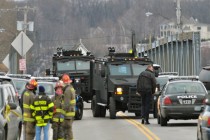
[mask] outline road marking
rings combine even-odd
[[[133,119],[127,119],[126,117],[126,122],[127,120],[130,124],[131,123],[137,127],[149,140],[160,140],[160,138],[156,135],[144,125],[137,121]],[[128,117],[123,113],[121,112],[117,113],[121,116]]]

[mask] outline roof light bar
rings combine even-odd
[[[162,72],[160,73],[158,74],[160,75],[178,75],[178,72]]]
[[[171,76],[173,77],[169,77],[169,81],[178,80],[193,80],[191,81],[195,80],[199,80],[199,76]]]
[[[57,77],[33,77],[35,80],[40,81],[58,81],[60,79]]]
[[[6,74],[6,76],[14,78],[18,78],[29,79],[31,78],[31,75],[29,74]]]

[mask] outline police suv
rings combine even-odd
[[[158,110],[158,123],[165,127],[170,119],[176,119],[174,120],[181,119],[185,119],[183,120],[190,119],[197,119],[200,113],[201,113],[201,109],[200,108],[204,105],[206,97],[208,93],[202,82],[198,81],[198,76],[179,76],[175,77],[171,77],[167,83],[160,92],[159,102],[158,105],[159,105]]]

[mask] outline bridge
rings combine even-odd
[[[188,32],[186,33],[182,33],[170,36],[158,40],[148,45],[142,45],[138,47],[137,48],[137,52],[139,52],[140,57],[143,57],[145,53],[147,56],[153,60],[153,62],[158,64],[162,66],[163,71],[170,72],[178,72],[180,76],[181,75],[199,75],[201,68],[201,51],[200,47],[201,41],[199,32]]]

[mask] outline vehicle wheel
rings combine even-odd
[[[96,100],[96,95],[94,95],[92,99],[91,106],[93,117],[100,117],[100,107],[101,106],[97,105]]]
[[[141,115],[141,113],[140,112],[136,112],[135,115],[136,117],[140,117]]]
[[[152,117],[157,118],[157,108],[154,104],[153,115],[154,116]]]
[[[75,120],[81,120],[83,116],[83,103],[82,102],[78,102],[76,106],[77,106],[77,108],[75,116]]]
[[[162,117],[162,115],[160,115],[160,122],[161,126],[167,126],[167,119]]]
[[[160,117],[161,116],[157,115],[157,123],[160,124]]]
[[[110,97],[109,100],[109,109],[110,115],[110,119],[115,119],[116,117],[116,103],[114,99],[112,98],[114,97]]]
[[[105,117],[106,115],[106,107],[102,106],[100,106],[100,117]]]

